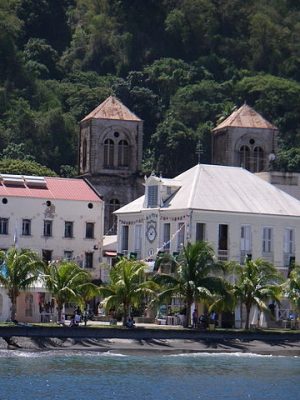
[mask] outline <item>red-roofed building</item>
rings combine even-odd
[[[80,266],[89,270],[94,279],[101,278],[100,263],[102,255],[103,217],[104,203],[97,192],[83,179],[73,179],[54,177],[42,177],[0,174],[0,249],[7,249],[14,245],[20,248],[27,248],[35,251],[40,254],[45,261],[65,259],[71,259],[77,262]],[[42,287],[33,289],[33,309],[27,312],[25,294],[20,297],[23,307],[19,307],[17,318],[22,321],[39,320],[40,316],[35,297],[48,295],[45,291]],[[4,320],[9,316],[2,313],[0,308],[0,319]]]

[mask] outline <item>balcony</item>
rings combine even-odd
[[[221,261],[228,261],[229,257],[229,251],[227,250],[220,250],[219,248],[218,253],[218,260]]]

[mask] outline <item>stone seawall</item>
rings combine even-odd
[[[154,339],[161,340],[166,339],[189,340],[232,340],[236,339],[243,340],[282,341],[286,340],[291,341],[300,341],[300,333],[288,332],[284,333],[262,332],[220,332],[216,331],[210,332],[203,332],[189,329],[183,330],[140,328],[129,329],[123,328],[103,328],[81,327],[72,328],[68,327],[43,327],[18,326],[14,327],[0,327],[0,337],[28,337],[53,338],[104,339],[123,339],[146,340]]]

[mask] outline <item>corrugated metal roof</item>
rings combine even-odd
[[[26,180],[23,186],[6,185],[0,182],[0,197],[16,197],[37,198],[50,199],[73,200],[83,201],[100,202],[102,201],[92,188],[82,179],[75,179],[52,177],[45,177],[46,184],[46,188],[32,187],[26,186]]]
[[[119,100],[115,96],[110,96],[103,102],[85,117],[83,118],[81,122],[94,118],[95,119],[123,120],[134,121],[142,121],[132,112]]]
[[[296,216],[300,217],[300,202],[296,199],[248,171],[241,168],[199,164],[176,177],[176,181],[181,182],[181,187],[164,205],[160,210],[171,210],[194,209],[210,211],[275,215]],[[116,211],[116,214],[139,212],[146,209],[143,207],[144,201],[144,196],[143,196]]]
[[[213,129],[213,133],[229,127],[251,128],[268,129],[277,129],[277,127],[272,124],[265,119],[257,112],[252,108],[246,104],[243,104],[239,109],[235,111],[215,128]]]

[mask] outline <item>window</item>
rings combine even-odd
[[[163,248],[166,250],[170,250],[170,223],[164,223],[163,228]]]
[[[85,170],[87,165],[87,142],[86,137],[83,142],[82,155],[82,161],[83,159],[82,164],[83,170]]]
[[[107,207],[108,207],[108,226],[109,234],[114,234],[116,231],[117,221],[117,217],[112,213],[115,211],[120,208],[120,201],[117,199],[111,199]]]
[[[44,236],[47,237],[51,237],[52,235],[52,221],[50,220],[44,220]]]
[[[158,186],[156,185],[152,185],[154,186],[148,186],[148,207],[157,207],[158,205]]]
[[[241,228],[240,248],[241,252],[240,256],[241,258],[241,264],[244,264],[246,257],[251,257],[252,249],[251,230],[251,226],[249,225],[242,225]]]
[[[25,236],[30,236],[31,234],[31,220],[29,219],[23,219],[22,222],[22,235]]]
[[[254,168],[253,172],[259,172],[263,170],[264,168],[264,152],[262,148],[260,147],[255,147],[254,150],[253,154],[254,160]]]
[[[251,226],[249,225],[243,225],[245,226],[241,226],[241,251],[250,252],[252,247],[251,244]]]
[[[135,252],[137,252],[139,256],[141,251],[142,245],[142,226],[141,224],[137,224],[136,226],[135,224]]]
[[[73,222],[69,221],[65,221],[65,228],[64,237],[67,238],[72,238],[73,236]]]
[[[228,250],[228,225],[222,224],[220,224],[219,227],[219,236],[218,249],[221,250]]]
[[[240,149],[240,166],[248,170],[250,170],[250,149],[248,146],[243,145]]]
[[[205,227],[206,227],[204,223],[196,223],[196,241],[204,241],[205,239]]]
[[[264,228],[263,229],[263,238],[262,249],[263,253],[271,253],[272,251],[272,228],[266,227]]]
[[[129,232],[129,226],[127,225],[122,225],[121,230],[121,251],[128,251]]]
[[[94,223],[87,222],[86,225],[86,238],[93,239],[94,237]]]
[[[184,244],[185,234],[185,224],[183,223],[179,223],[178,226],[177,243],[177,249],[180,250],[181,250]]]
[[[52,258],[52,250],[42,250],[42,260],[46,263],[47,263],[51,262]]]
[[[0,234],[5,235],[9,234],[8,233],[8,221],[10,221],[6,218],[0,218]]]
[[[91,252],[86,252],[85,255],[85,268],[89,268],[87,269],[93,268],[93,253]]]
[[[111,139],[106,139],[104,143],[104,166],[109,168],[114,166],[114,141]]]
[[[295,234],[294,229],[288,228],[286,228],[284,232],[284,266],[287,267],[291,267],[291,266],[295,259],[294,254],[295,256]]]
[[[67,260],[72,260],[73,258],[73,251],[64,251],[64,259]]]
[[[129,164],[129,146],[127,141],[123,140],[121,140],[118,145],[118,165],[122,167],[127,167]]]
[[[293,255],[295,251],[294,248],[294,230],[290,228],[286,228],[284,234],[284,252],[287,254]]]

